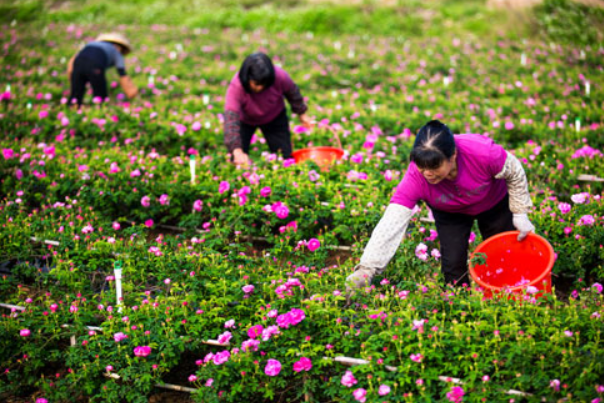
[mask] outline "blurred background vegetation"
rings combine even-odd
[[[0,4],[0,23],[18,23],[47,24],[53,22],[68,22],[76,24],[131,25],[146,25],[159,24],[211,29],[236,28],[246,30],[262,29],[271,32],[305,32],[321,35],[380,35],[406,37],[442,36],[444,31],[456,36],[504,37],[515,38],[537,38],[562,43],[581,45],[602,45],[604,41],[604,0],[385,0],[166,0],[16,0]]]

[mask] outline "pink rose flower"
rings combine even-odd
[[[272,189],[270,187],[266,186],[261,189],[260,194],[261,196],[266,198],[267,197],[271,195]]]
[[[218,337],[218,342],[221,344],[225,344],[229,342],[232,337],[232,336],[231,332],[227,331],[223,333]]]
[[[152,349],[148,346],[139,346],[134,348],[134,352],[135,356],[142,357],[146,357],[151,354]]]
[[[391,389],[388,385],[383,384],[379,386],[378,393],[380,396],[384,396],[390,393]]]
[[[23,337],[29,337],[31,333],[32,332],[28,329],[21,329],[20,332],[20,336]]]
[[[309,251],[313,252],[318,249],[321,245],[320,241],[319,240],[315,238],[311,238],[306,244],[306,245],[309,250]]]
[[[12,149],[8,148],[9,149],[3,149],[3,156],[5,160],[7,160],[13,158],[15,155],[14,151]]]
[[[288,217],[289,213],[289,208],[284,204],[280,202],[277,202],[272,205],[272,210],[279,219],[284,219]]]
[[[280,373],[281,369],[281,363],[277,360],[273,359],[269,359],[265,367],[264,371],[266,375],[271,376],[276,376]]]
[[[127,335],[121,332],[119,332],[114,334],[114,338],[115,342],[120,342],[128,337]]]
[[[263,333],[264,327],[261,325],[255,325],[249,328],[247,334],[251,339],[255,339]]]
[[[169,196],[166,194],[162,194],[159,198],[159,203],[162,205],[169,205]]]
[[[357,388],[353,393],[354,398],[359,402],[364,403],[366,400],[366,396],[367,392],[366,390],[362,388]]]
[[[347,387],[351,387],[357,383],[357,381],[354,376],[352,372],[349,370],[344,373],[341,379],[341,384]]]
[[[219,193],[222,194],[226,192],[230,189],[230,186],[229,182],[225,181],[221,181],[219,185]]]
[[[455,386],[450,389],[452,390],[445,395],[448,399],[448,400],[454,403],[461,403],[463,399],[463,397],[465,393],[462,387],[456,386]]]

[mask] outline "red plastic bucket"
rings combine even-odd
[[[525,293],[528,286],[535,287],[539,292],[535,295],[540,297],[544,293],[551,293],[551,270],[554,264],[555,257],[553,248],[547,240],[536,234],[531,233],[521,242],[517,241],[518,231],[510,231],[495,235],[482,242],[472,254],[469,271],[474,281],[484,289],[485,296],[490,298],[493,293],[501,292],[519,294]],[[472,264],[478,253],[484,253],[487,261],[483,264]]]
[[[307,160],[311,160],[313,161],[322,168],[327,168],[333,161],[341,159],[344,153],[343,149],[327,146],[319,146],[317,147],[313,147],[301,149],[293,151],[292,155],[296,162],[297,163]]]

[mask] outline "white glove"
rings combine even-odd
[[[522,241],[530,232],[534,232],[535,228],[534,226],[528,218],[527,214],[513,214],[513,224],[516,229],[520,232],[517,238],[518,241]]]
[[[371,282],[377,271],[375,268],[370,268],[362,265],[358,265],[353,273],[346,278],[346,290],[349,294],[355,289],[362,288],[362,287],[371,285]]]
[[[376,273],[377,269],[364,266],[359,264],[355,267],[355,271],[350,275],[346,278],[346,307],[351,305],[352,298],[355,293],[355,290],[371,285],[372,280]]]

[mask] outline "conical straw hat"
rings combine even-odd
[[[99,35],[96,40],[98,41],[102,41],[114,43],[121,45],[125,48],[124,54],[128,54],[132,51],[132,47],[130,43],[127,38],[123,35],[119,33],[105,33]]]

